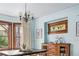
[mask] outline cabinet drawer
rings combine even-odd
[[[46,48],[48,49],[57,49],[57,46],[50,46],[48,47]]]
[[[53,50],[49,50],[46,52],[54,53],[58,53],[59,51],[54,49]]]
[[[57,49],[51,49],[47,51],[53,52],[57,52]]]

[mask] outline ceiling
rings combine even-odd
[[[75,4],[69,3],[71,4],[65,3],[42,3],[44,4],[41,3],[39,4],[28,4],[28,9],[33,13],[34,13],[35,16],[40,17],[44,16],[55,13],[56,12],[63,10],[67,8],[72,7],[78,5],[79,5],[79,4]]]
[[[27,9],[25,10],[32,12],[30,13],[36,17],[42,17],[47,15],[52,14],[54,13],[65,9],[68,8],[78,5],[79,5],[78,3],[30,3],[26,4],[27,5]],[[24,3],[0,3],[0,13],[1,13],[14,16],[19,16],[19,13],[22,12],[22,15],[24,13],[25,9],[25,4]]]

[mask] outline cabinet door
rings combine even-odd
[[[61,44],[57,47],[59,48],[58,52],[59,50],[59,55],[63,54],[65,56],[69,56],[69,45],[67,44]],[[61,48],[59,47],[64,47],[64,52],[61,52]],[[62,50],[63,50],[63,49],[62,48]]]
[[[69,45],[65,45],[65,54],[63,55],[68,56],[70,55],[70,50],[69,52],[70,48]]]
[[[47,55],[52,56],[50,55],[57,56],[58,54],[58,48],[56,44],[48,44],[47,50],[48,48]]]

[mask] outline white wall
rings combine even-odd
[[[78,17],[79,13],[79,5],[77,6],[63,10],[59,12],[57,12],[53,14],[47,16],[37,19],[36,24],[36,28],[42,28],[43,30],[43,37],[41,39],[37,39],[35,40],[39,43],[36,44],[36,48],[42,49],[41,48],[41,43],[45,42],[43,41],[51,42],[55,42],[56,38],[57,35],[59,36],[63,36],[65,41],[68,43],[71,43],[71,55],[75,56],[79,56],[79,37],[76,37],[76,22],[79,21],[79,15]],[[44,33],[44,30],[48,28],[46,27],[44,28],[45,25],[43,25],[47,22],[52,21],[58,21],[56,20],[64,17],[68,17],[68,33],[62,34],[51,34],[49,36],[47,32]],[[44,36],[44,34],[45,34],[45,35]],[[46,39],[47,39],[47,40],[46,41]]]

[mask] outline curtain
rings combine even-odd
[[[31,21],[26,22],[26,21],[22,19],[21,22],[20,35],[21,33],[20,45],[21,49],[23,49],[23,44],[27,46],[26,47],[25,49],[27,50],[31,49]]]

